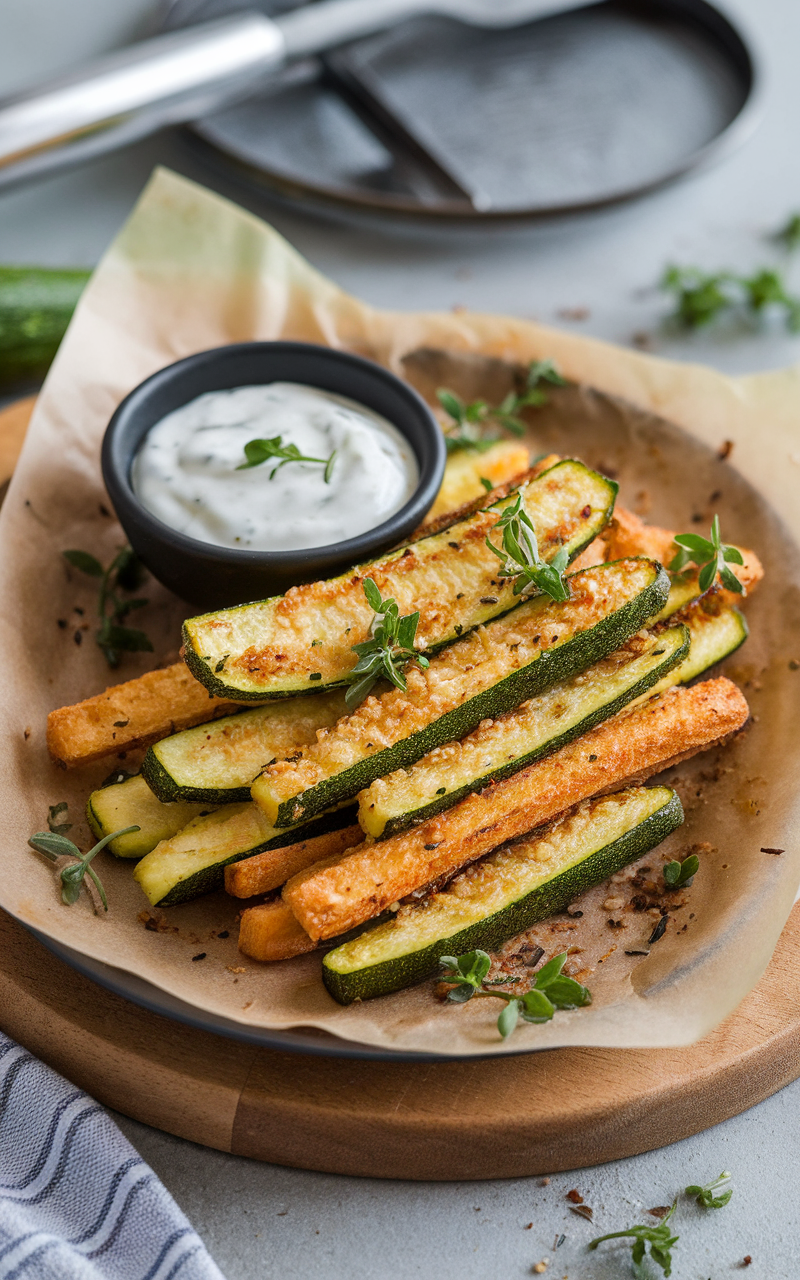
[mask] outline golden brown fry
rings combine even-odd
[[[448,875],[505,842],[524,834],[583,799],[639,781],[686,757],[718,743],[743,725],[749,716],[745,698],[732,682],[722,677],[693,686],[673,689],[603,724],[575,742],[508,779],[471,796],[418,827],[376,843],[364,843],[343,857],[331,857],[295,876],[284,888],[283,897],[312,939],[331,938],[379,914],[386,907],[440,877]]]
[[[530,449],[523,442],[504,439],[498,441],[483,453],[461,449],[448,456],[442,485],[423,526],[425,528],[439,517],[453,512],[474,501],[485,501],[486,488],[481,481],[482,477],[490,481],[493,489],[510,482],[527,471],[530,465]]]
[[[184,663],[177,663],[107,689],[102,693],[77,704],[52,711],[48,716],[47,743],[51,756],[67,766],[85,764],[113,753],[152,742],[177,731],[237,710],[237,704],[210,696],[207,689],[193,678]]]
[[[338,855],[363,842],[363,833],[358,824],[335,831],[330,832],[290,845],[257,854],[238,863],[228,865],[225,869],[225,888],[228,893],[239,898],[247,898],[268,892],[279,887],[295,874],[319,860],[332,855]]]
[[[606,528],[572,564],[571,572],[599,563],[640,555],[657,560],[667,566],[678,550],[674,541],[675,531],[646,525],[638,516],[617,505],[614,515]],[[742,566],[733,566],[736,575],[749,594],[763,577],[763,568],[759,559],[753,551],[741,548],[744,562]],[[719,588],[720,594],[727,604],[741,603],[741,595]]]
[[[556,453],[541,458],[538,462],[498,484],[496,488],[465,503],[456,509],[445,512],[432,518],[429,516],[424,523],[415,530],[412,540],[432,535],[504,498],[514,489],[521,486],[562,460]]]
[[[285,903],[278,901],[256,905],[246,909],[241,917],[238,947],[242,953],[258,961],[275,961],[292,958],[315,949],[317,944],[311,940]]]

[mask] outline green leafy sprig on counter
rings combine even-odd
[[[670,319],[684,329],[691,330],[706,326],[724,315],[756,319],[762,317],[769,307],[782,311],[789,332],[800,332],[800,298],[789,293],[781,273],[773,267],[759,269],[750,276],[727,271],[708,273],[699,268],[674,266],[667,267],[659,287],[674,298],[675,308]]]
[[[451,390],[444,388],[437,389],[437,398],[452,421],[452,426],[446,429],[446,443],[449,452],[466,449],[484,453],[503,436],[498,432],[486,433],[485,428],[492,425],[503,427],[517,437],[523,437],[527,426],[519,415],[524,408],[537,407],[547,402],[547,394],[539,384],[545,382],[555,385],[564,385],[564,380],[551,360],[532,361],[528,369],[523,391],[510,391],[498,406],[493,406],[483,399],[466,402]]]
[[[117,837],[139,831],[139,825],[132,825],[107,835],[85,854],[67,837],[55,831],[39,832],[31,836],[28,842],[31,847],[54,863],[60,885],[62,901],[71,906],[77,901],[87,874],[95,886],[104,910],[108,910],[107,896],[100,880],[91,864],[95,856],[108,844]]]
[[[729,1186],[731,1175],[728,1171],[723,1171],[719,1177],[704,1185],[690,1185],[685,1188],[685,1194],[694,1198],[701,1207],[709,1209],[719,1209],[728,1204],[733,1193],[733,1188]]]
[[[663,865],[663,875],[665,883],[669,888],[689,887],[698,871],[700,866],[700,861],[697,855],[691,855],[682,861],[675,860]]]
[[[569,588],[563,576],[569,561],[569,555],[564,547],[559,548],[551,562],[547,563],[541,560],[534,526],[524,507],[521,492],[513,505],[506,508],[493,528],[501,530],[501,550],[487,536],[486,545],[502,563],[502,576],[514,578],[514,595],[524,595],[536,590],[545,594],[555,601],[567,601],[570,597]]]
[[[504,1039],[510,1036],[520,1021],[537,1024],[551,1021],[557,1009],[573,1009],[591,1004],[591,995],[587,988],[561,972],[568,954],[562,953],[552,958],[537,973],[532,987],[525,994],[518,995],[496,990],[486,990],[486,978],[491,966],[491,957],[481,949],[456,957],[445,956],[439,961],[443,969],[442,982],[453,984],[447,998],[450,1003],[465,1003],[474,998],[490,998],[504,1000],[505,1006],[497,1019],[498,1032]]]
[[[238,465],[237,470],[247,469],[261,465],[271,458],[279,458],[279,462],[270,472],[268,479],[272,480],[281,468],[291,462],[306,462],[319,464],[325,466],[324,477],[325,483],[329,483],[337,453],[334,449],[327,459],[302,455],[297,446],[291,443],[284,445],[282,435],[267,439],[258,438],[245,443],[244,450],[246,461]]]
[[[678,1201],[677,1197],[668,1209],[650,1210],[654,1214],[663,1214],[658,1225],[641,1224],[619,1231],[611,1232],[592,1240],[587,1247],[593,1251],[604,1241],[623,1238],[632,1239],[631,1263],[632,1273],[637,1280],[649,1280],[650,1273],[644,1265],[649,1245],[649,1258],[662,1270],[665,1277],[671,1276],[672,1260],[672,1248],[679,1242],[679,1236],[671,1233],[670,1221],[675,1213]],[[694,1198],[701,1207],[708,1209],[720,1209],[729,1203],[733,1189],[728,1185],[732,1175],[724,1170],[719,1177],[704,1185],[687,1185],[684,1194]]]
[[[153,652],[152,643],[144,631],[128,627],[124,623],[130,613],[146,605],[149,601],[144,598],[124,598],[118,593],[134,591],[140,587],[146,572],[141,562],[130,547],[123,547],[106,569],[91,553],[79,550],[67,550],[61,554],[74,567],[85,574],[100,581],[97,610],[101,625],[95,634],[96,641],[111,668],[118,667],[123,652]]]
[[[800,247],[800,213],[796,212],[788,216],[786,223],[771,237],[774,241],[782,246],[787,252],[792,253]]]
[[[595,1250],[600,1243],[611,1239],[628,1238],[633,1240],[631,1259],[633,1275],[639,1280],[648,1280],[648,1273],[642,1266],[649,1245],[649,1256],[662,1270],[665,1277],[671,1276],[672,1258],[671,1249],[678,1242],[679,1236],[671,1234],[669,1223],[675,1211],[677,1204],[676,1200],[658,1225],[636,1225],[624,1230],[608,1233],[592,1240],[588,1245],[588,1250]]]
[[[351,710],[361,703],[379,679],[386,678],[400,690],[405,691],[407,686],[403,669],[409,661],[423,668],[429,667],[428,659],[413,649],[419,618],[419,612],[400,617],[397,602],[391,598],[384,600],[375,582],[370,578],[365,578],[363,585],[365,596],[374,613],[369,630],[369,639],[352,646],[359,659],[350,676],[350,684],[345,696],[347,707]]]
[[[740,551],[735,547],[721,544],[719,517],[715,514],[712,522],[710,540],[691,533],[675,535],[674,541],[680,549],[668,566],[672,573],[680,572],[692,561],[700,570],[698,584],[702,592],[708,591],[714,583],[718,573],[725,588],[740,594],[744,594],[744,587],[735,574],[728,566],[732,563],[742,565],[743,559]]]

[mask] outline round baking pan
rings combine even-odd
[[[704,0],[609,1],[506,31],[481,31],[441,18],[419,18],[318,59],[293,66],[260,95],[195,123],[188,134],[206,159],[247,182],[293,202],[351,213],[473,224],[574,213],[641,196],[721,156],[744,140],[756,123],[756,70],[752,53],[728,17]],[[175,0],[167,12],[166,26],[182,25],[243,7],[241,0]],[[273,14],[290,5],[262,0],[261,7]]]

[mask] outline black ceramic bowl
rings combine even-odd
[[[283,593],[292,585],[334,576],[401,543],[422,520],[435,499],[442,480],[446,453],[442,432],[426,404],[410,386],[382,367],[366,359],[321,346],[296,342],[275,341],[235,344],[198,353],[162,369],[135,388],[118,407],[107,428],[102,449],[102,469],[107,490],[132,547],[153,575],[178,595],[202,609],[214,609]],[[147,431],[169,413],[204,393],[247,385],[269,384],[275,381],[295,382],[348,397],[383,415],[403,434],[415,452],[420,477],[414,494],[400,510],[378,526],[358,536],[336,544],[299,550],[268,552],[220,548],[176,532],[146,510],[133,491],[130,477],[133,459]]]

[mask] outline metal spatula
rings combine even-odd
[[[302,7],[272,20],[252,9],[150,39],[87,65],[68,76],[11,98],[0,108],[0,189],[83,162],[139,139],[165,125],[185,122],[251,95],[289,61],[307,57],[422,14],[438,14],[481,27],[507,27],[594,4],[598,0],[327,0]]]

